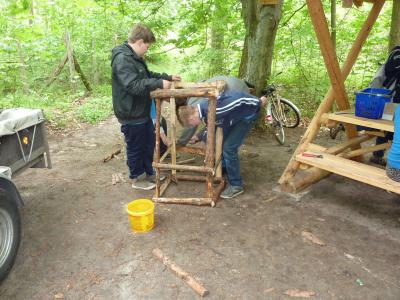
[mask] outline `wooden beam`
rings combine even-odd
[[[177,151],[180,152],[192,154],[205,156],[205,150],[204,148],[196,147],[185,146],[177,145]]]
[[[215,148],[216,146],[215,155],[215,165],[217,169],[216,170],[216,177],[222,177],[222,158],[223,130],[221,127],[217,127],[216,134],[216,139]]]
[[[208,104],[207,123],[207,133],[206,150],[205,163],[206,167],[214,169],[215,151],[214,153],[215,145],[215,132],[216,110],[216,105],[218,93],[214,97],[210,97]],[[212,176],[215,174],[209,172],[206,176],[206,198],[212,198],[213,196]]]
[[[61,72],[64,66],[68,60],[68,54],[67,51],[61,60],[58,66],[54,69],[52,74],[51,76],[46,83],[46,87],[50,86]]]
[[[327,21],[321,0],[307,0],[307,4],[314,28],[320,47],[321,53],[324,59],[326,67],[335,96],[336,102],[340,110],[350,109],[350,105],[347,96],[344,83],[344,77],[341,72],[335,50],[331,39]],[[347,137],[350,138],[357,136],[356,126],[351,125],[345,125],[346,133]]]
[[[162,163],[153,162],[153,166],[154,168],[174,170],[185,171],[190,171],[204,173],[214,174],[214,169],[206,166],[191,166],[181,165],[177,165]]]
[[[394,126],[393,121],[384,120],[380,119],[369,119],[355,116],[353,110],[347,110],[343,111],[340,111],[333,113],[328,114],[328,118],[335,121],[345,123],[349,123],[353,124],[367,127],[381,130],[385,131],[394,132]]]
[[[315,154],[322,154],[324,158],[305,157],[298,154],[297,159],[302,162],[316,167],[322,169],[356,180],[390,191],[400,194],[400,183],[392,180],[387,176],[385,170],[383,169],[357,162],[344,158],[329,154],[316,152]]]
[[[300,163],[296,161],[296,155],[305,151],[309,143],[314,140],[318,133],[320,128],[320,119],[323,113],[327,112],[331,109],[335,96],[332,86],[330,88],[315,114],[315,115],[302,138],[298,146],[284,171],[280,177],[279,182],[281,185],[287,183],[295,175]],[[383,0],[377,0],[374,4],[356,39],[353,44],[344,64],[341,71],[344,79],[348,76],[361,50],[363,45],[371,30],[382,8],[385,1]]]
[[[161,99],[157,98],[155,99],[156,103],[156,139],[155,150],[153,160],[153,165],[159,163],[160,159],[160,131],[161,123],[160,125],[161,115]],[[161,185],[160,180],[160,170],[159,168],[155,168],[156,172],[156,181],[155,196],[153,197],[160,197],[161,193],[160,186]]]
[[[213,207],[215,206],[215,204],[212,198],[167,198],[155,197],[154,196],[153,201],[159,203],[179,204],[195,205],[200,206],[209,205]]]
[[[170,175],[169,174],[163,183],[160,188],[160,197],[161,197],[171,182],[172,180],[172,176]]]
[[[216,89],[210,88],[192,88],[190,89],[158,89],[154,91],[151,92],[150,95],[153,98],[160,98],[164,99],[169,98],[179,98],[198,97],[207,98],[211,97],[215,97],[216,93]]]
[[[360,145],[360,143],[364,142],[374,137],[367,135],[362,135],[346,141],[342,143],[329,148],[326,151],[326,153],[333,154],[335,155],[340,153],[349,148],[351,148],[355,145]]]
[[[389,143],[385,143],[367,147],[364,147],[360,149],[354,150],[350,152],[346,153],[342,153],[341,156],[348,158],[357,157],[357,156],[376,151],[385,150],[389,149],[391,147],[391,143],[387,142]]]
[[[172,143],[171,147],[170,145],[171,151],[171,163],[176,166],[176,107],[175,98],[171,97],[169,102],[170,106],[170,112],[169,110],[170,116],[170,125],[168,129],[168,134],[169,138]],[[172,175],[176,175],[176,170],[172,170]],[[170,88],[174,89],[174,83],[172,83],[172,87]]]
[[[222,92],[226,85],[225,81],[219,80],[212,82],[201,82],[197,83],[189,82],[181,82],[183,81],[178,82],[174,82],[174,85],[175,89],[180,89],[207,88],[216,89],[221,92]]]

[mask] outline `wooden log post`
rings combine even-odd
[[[335,96],[332,86],[330,88],[324,99],[320,105],[294,153],[287,166],[279,179],[279,183],[282,185],[287,185],[288,181],[294,177],[299,167],[300,163],[296,160],[296,156],[306,150],[309,143],[314,140],[318,133],[320,128],[320,117],[331,109]],[[370,12],[357,37],[353,44],[344,64],[341,71],[344,79],[348,76],[361,50],[363,45],[371,30],[382,8],[385,1],[383,0],[376,0]],[[318,174],[312,174],[312,177],[310,174],[310,184],[318,181]],[[321,170],[317,171],[312,172],[319,173],[320,179],[326,176],[326,171]],[[301,177],[307,181],[307,175]]]
[[[153,196],[157,198],[161,196],[160,186],[160,168],[154,165],[159,164],[160,156],[160,129],[161,109],[161,99],[157,98],[156,99],[156,138],[155,151],[153,161],[153,167],[155,167],[156,173],[156,181],[155,196]]]
[[[188,273],[175,264],[171,259],[164,255],[162,251],[159,249],[153,249],[152,254],[160,261],[169,269],[180,278],[186,282],[189,286],[191,288],[199,295],[203,297],[209,294],[209,291],[203,287],[203,285],[196,280]]]
[[[207,126],[207,135],[206,154],[205,161],[206,167],[213,169],[214,165],[215,154],[214,152],[215,146],[214,148],[215,142],[215,131],[216,109],[216,101],[217,101],[216,97],[210,97],[208,103]],[[214,174],[210,173],[206,175],[207,180],[206,181],[207,190],[206,194],[206,198],[213,198],[213,183],[212,178]]]
[[[216,89],[208,88],[192,88],[188,89],[158,89],[150,93],[151,97],[158,98],[173,98],[171,97],[177,98],[198,97],[208,98],[211,97],[215,97],[217,93],[216,94]]]
[[[61,72],[64,66],[68,60],[68,53],[65,53],[65,54],[61,60],[59,64],[53,71],[51,77],[47,80],[46,85],[46,87],[50,86],[58,76]]]
[[[170,139],[172,143],[171,147],[171,163],[176,166],[176,107],[175,98],[171,97],[169,102],[170,106],[170,126],[168,129],[168,134]],[[176,175],[176,170],[172,169],[172,175]],[[174,89],[174,83],[172,83],[171,89]]]
[[[223,136],[223,130],[221,127],[217,127],[216,136],[216,141],[215,148],[216,146],[215,153],[215,159],[216,173],[216,177],[222,177],[222,156]]]
[[[71,44],[70,35],[68,31],[65,34],[65,40],[67,51],[68,60],[70,73],[70,81],[72,93],[76,94],[77,85],[76,87],[75,72],[75,68],[73,56],[73,52]]]
[[[200,206],[210,206],[214,207],[215,205],[215,201],[214,203],[213,198],[172,198],[168,197],[168,198],[155,197],[154,196],[153,201],[159,203],[178,204],[182,204]]]
[[[153,167],[161,169],[169,170],[188,171],[194,172],[205,173],[211,174],[211,177],[214,173],[214,169],[206,166],[195,166],[171,164],[163,163],[159,163],[155,161],[153,163]]]
[[[74,66],[76,71],[79,75],[84,85],[89,92],[92,92],[92,89],[89,82],[87,78],[84,74],[78,62],[74,53],[73,54],[73,58]]]

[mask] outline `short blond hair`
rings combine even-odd
[[[185,105],[186,106],[180,106],[178,110],[178,116],[177,114],[178,120],[183,127],[188,127],[192,125],[189,123],[190,117],[196,115],[197,111],[197,107],[193,106],[189,106]]]
[[[136,42],[138,40],[142,39],[144,43],[153,43],[157,40],[156,39],[153,33],[150,28],[145,25],[141,24],[137,24],[132,27],[132,28],[128,36],[128,41],[132,43]]]

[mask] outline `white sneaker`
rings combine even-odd
[[[155,184],[149,181],[145,173],[143,173],[143,174],[133,179],[132,188],[137,189],[146,190],[150,190],[155,188]]]
[[[153,175],[147,175],[147,180],[153,183],[157,182],[156,181],[156,176],[155,174]],[[162,181],[166,179],[166,176],[162,174],[160,174],[160,181]]]

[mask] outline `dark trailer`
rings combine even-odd
[[[12,266],[16,256],[21,236],[21,226],[19,208],[23,203],[17,188],[12,180],[16,176],[28,168],[51,168],[51,163],[45,125],[45,119],[42,110],[38,109],[30,109],[19,108],[0,111],[0,281],[5,278]]]

